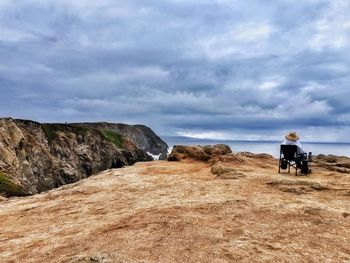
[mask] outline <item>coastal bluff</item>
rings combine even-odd
[[[225,145],[207,146],[177,146],[169,156],[172,161],[139,162],[131,166],[107,170],[74,183],[31,196],[0,199],[0,262],[68,262],[85,263],[98,262],[102,263],[115,262],[151,263],[168,262],[208,263],[251,262],[350,262],[350,178],[345,166],[349,160],[344,157],[322,156],[310,165],[314,172],[308,176],[297,176],[285,172],[278,174],[278,160],[269,155],[244,152],[235,153]]]
[[[42,124],[34,121],[4,118],[0,120],[0,195],[7,196],[17,196],[34,194],[77,181],[107,169],[122,167],[140,161],[150,161],[154,159],[148,154],[165,154],[167,146],[150,128],[144,126],[137,126],[122,124],[109,124],[105,123],[83,124]],[[135,142],[132,138],[139,136],[143,140]]]
[[[121,123],[117,123],[97,122],[98,123],[90,122],[86,122],[84,123],[74,123],[72,124],[81,127],[85,127],[91,129],[107,130],[112,131],[129,138],[134,142],[136,146],[148,153],[159,156],[159,160],[164,160],[167,158],[168,146],[152,129],[144,125],[130,125]]]

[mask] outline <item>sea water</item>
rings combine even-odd
[[[282,141],[253,141],[221,140],[195,139],[191,138],[177,137],[167,137],[163,138],[167,143],[171,149],[175,145],[211,145],[220,143],[229,145],[233,152],[240,152],[245,151],[255,153],[265,153],[270,154],[276,157],[280,156],[279,155],[280,145]],[[350,157],[350,143],[336,143],[314,142],[301,142],[304,149],[308,152],[312,152],[313,155],[324,154],[331,154],[341,156],[345,156]]]

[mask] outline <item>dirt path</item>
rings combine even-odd
[[[279,175],[276,171],[276,160],[252,160],[235,166],[236,170],[246,176],[238,179],[220,179],[211,174],[209,165],[198,162],[173,162],[159,161],[147,163],[139,163],[131,167],[107,171],[74,184],[65,186],[42,194],[24,198],[13,198],[0,202],[0,262],[205,262],[350,262],[350,175],[327,171],[317,167],[311,177],[297,177],[290,175]]]

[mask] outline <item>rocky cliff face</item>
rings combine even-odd
[[[160,155],[159,159],[163,160],[167,158],[168,145],[156,134],[148,127],[143,125],[133,125],[109,123],[78,123],[72,125],[77,125],[81,127],[85,127],[103,130],[108,129],[116,132],[133,140],[138,147],[149,153],[153,155]]]
[[[121,167],[125,165],[130,165],[138,161],[148,161],[153,159],[147,153],[135,145],[131,139],[106,128],[99,130],[87,127],[83,127],[75,125],[57,124],[41,124],[36,122],[21,120],[15,120],[10,119],[0,119],[0,194],[7,196],[33,194],[57,187],[65,184],[74,182],[106,169]]]

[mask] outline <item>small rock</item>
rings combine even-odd
[[[321,208],[317,207],[308,207],[304,208],[304,213],[312,215],[320,215],[322,210]]]
[[[179,161],[183,159],[185,159],[184,156],[184,154],[177,152],[172,152],[168,157],[168,161]]]
[[[211,171],[213,174],[220,175],[227,173],[236,172],[233,168],[224,167],[224,166],[222,162],[219,162],[217,163],[211,167]]]
[[[236,171],[235,169],[229,167],[225,167],[222,162],[218,162],[211,167],[211,171],[214,175],[215,174],[222,179],[240,179],[246,177],[246,175]]]

